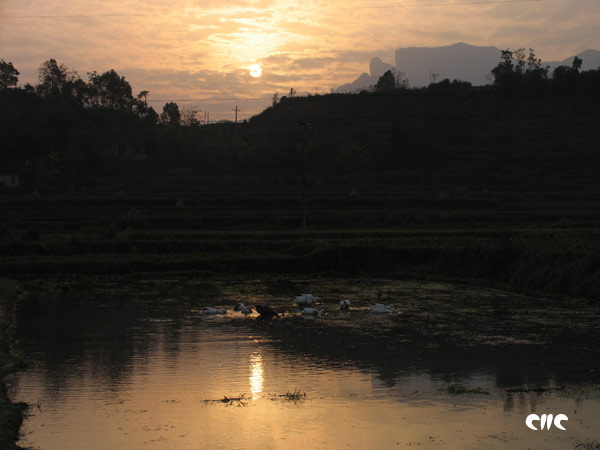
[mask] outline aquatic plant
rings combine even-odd
[[[229,397],[225,396],[221,399],[204,400],[205,403],[222,403],[228,405],[232,405],[234,404],[238,406],[247,406],[248,402],[248,399],[246,399],[245,394],[241,394],[237,397]]]
[[[245,399],[245,394],[241,394],[237,397],[230,397],[224,396],[224,398],[220,400],[223,403],[229,404],[229,405],[233,404],[237,404],[237,406],[245,406],[249,403],[247,399]]]
[[[292,392],[288,392],[285,394],[280,395],[279,397],[283,398],[289,401],[294,401],[294,402],[306,399],[306,395],[305,391],[304,393],[296,389]]]

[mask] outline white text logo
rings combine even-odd
[[[539,430],[544,430],[545,427],[549,431],[553,423],[556,428],[565,431],[566,429],[562,426],[561,422],[569,420],[565,414],[559,414],[554,417],[552,414],[542,414],[541,417],[536,414],[529,414],[526,419],[525,422],[528,428],[532,430],[538,431],[538,428],[535,427],[534,422],[539,422],[540,426]]]

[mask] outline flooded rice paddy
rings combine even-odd
[[[600,439],[600,361],[598,347],[600,309],[588,302],[548,300],[465,286],[385,280],[320,280],[197,283],[177,280],[100,281],[39,287],[20,308],[13,336],[31,362],[31,368],[8,379],[11,398],[32,404],[19,444],[42,449],[226,449],[235,448],[262,449],[331,448],[568,449]],[[531,414],[567,414],[566,430],[532,431],[525,426],[525,417]],[[323,316],[303,318],[290,302],[297,293],[309,291],[322,297]],[[270,304],[284,313],[269,321],[231,311],[236,301]],[[398,305],[396,314],[374,315],[368,311],[372,300]],[[225,316],[206,316],[201,310],[206,305],[229,308]],[[350,313],[339,312],[336,305],[342,297],[352,300]]]

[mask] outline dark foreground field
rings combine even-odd
[[[0,273],[23,280],[39,277],[56,277],[68,283],[69,275],[95,275],[174,272],[195,277],[210,277],[220,274],[282,274],[331,275],[358,274],[380,276],[384,274],[426,279],[453,279],[554,296],[597,298],[600,293],[600,194],[595,187],[577,190],[572,184],[555,185],[552,190],[501,185],[409,185],[386,182],[354,182],[333,178],[313,179],[307,190],[307,230],[302,231],[302,184],[274,179],[166,177],[112,180],[94,191],[68,194],[2,194],[0,208],[3,212],[0,234]]]

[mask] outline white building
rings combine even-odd
[[[0,186],[2,186],[10,188],[18,187],[20,184],[19,174],[3,174],[1,175],[0,176]]]

